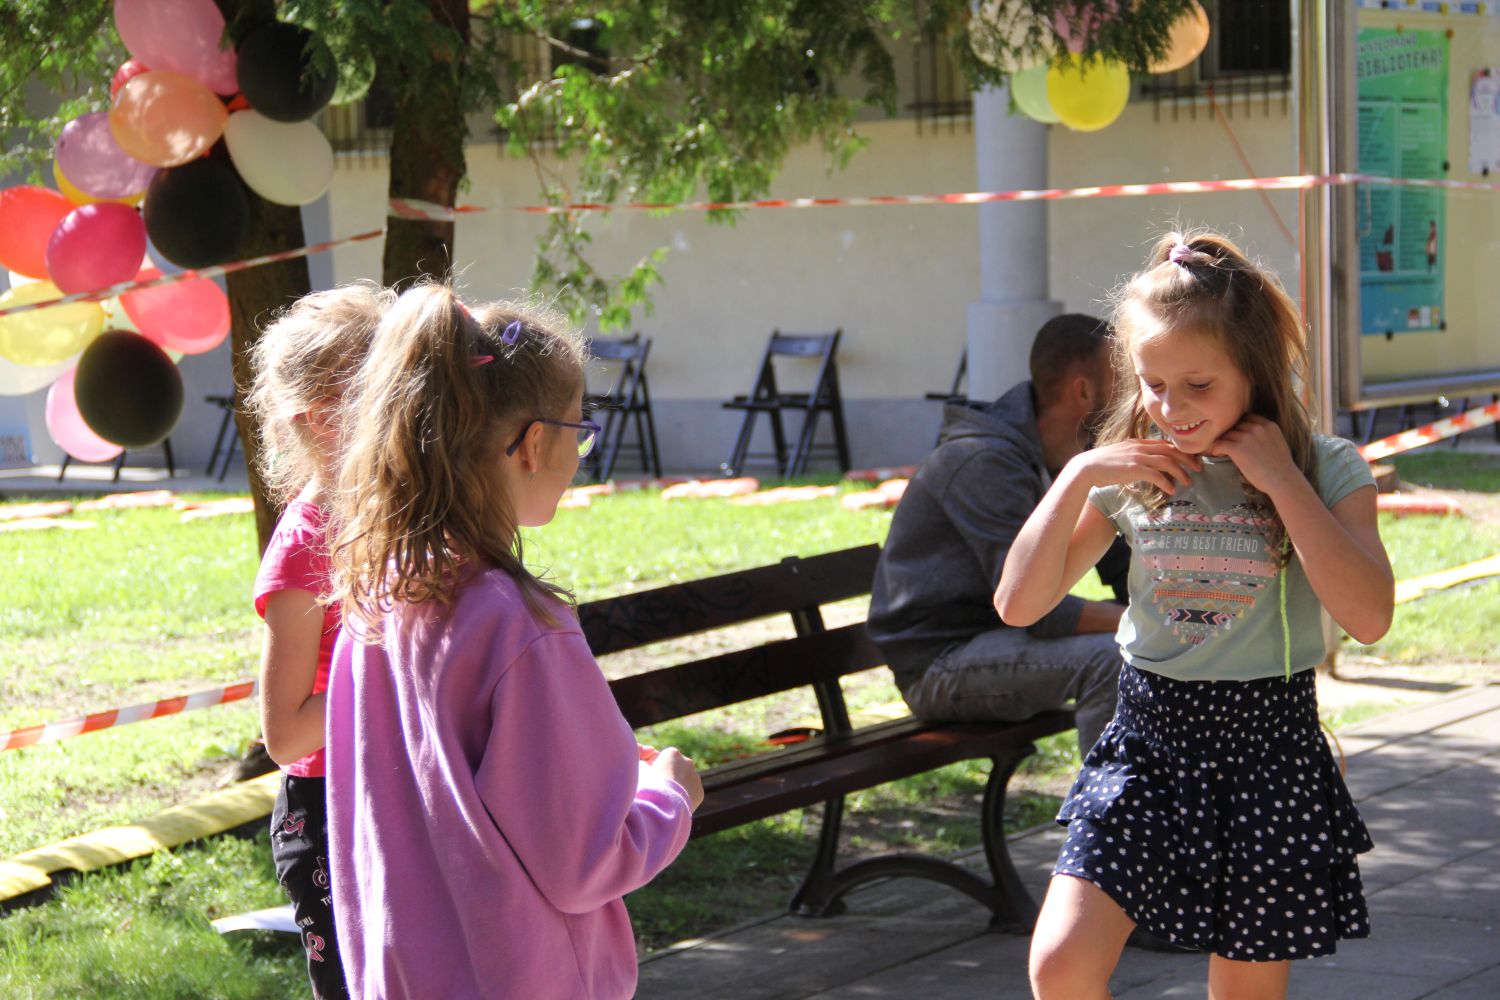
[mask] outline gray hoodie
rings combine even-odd
[[[867,627],[871,638],[883,649],[901,687],[916,679],[947,646],[1004,626],[992,602],[1010,545],[1050,484],[1036,421],[1031,382],[1016,385],[995,402],[981,408],[946,406],[939,443],[912,479],[897,508],[875,575]],[[1069,596],[1026,631],[1041,639],[1075,635],[1083,600]],[[1125,565],[1113,568],[1123,583]]]

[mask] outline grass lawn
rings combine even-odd
[[[33,724],[253,676],[261,630],[247,597],[257,558],[248,515],[181,524],[171,510],[82,514],[99,525],[94,531],[0,534],[0,559],[7,568],[0,610],[0,728]],[[223,940],[206,926],[208,918],[280,902],[264,834],[249,840],[226,838],[72,882],[49,903],[0,918],[0,997],[275,997],[304,995],[300,952],[289,935],[239,934]],[[833,498],[772,508],[735,507],[721,500],[664,505],[653,493],[598,498],[591,509],[566,510],[529,540],[527,558],[587,599],[884,539],[889,512],[845,512]],[[0,857],[175,804],[222,781],[258,727],[253,706],[245,702],[0,755]],[[651,948],[776,909],[793,889],[816,838],[818,811],[807,809],[696,841],[664,876],[629,902],[642,943]],[[853,797],[846,837],[853,851],[911,842],[932,850],[961,850],[978,843],[977,804],[986,766],[971,762]],[[1439,594],[1399,609],[1391,635],[1360,653],[1404,662],[1500,659],[1500,636],[1473,623],[1497,619],[1500,584],[1488,583]],[[1398,577],[1409,577],[1500,552],[1500,519],[1381,518]],[[725,758],[815,708],[796,698],[725,709],[660,727],[642,738],[679,745],[706,762]],[[1012,828],[1046,820],[1077,763],[1071,737],[1050,739],[1012,784]],[[1500,493],[1500,457],[1441,453],[1397,460],[1403,478],[1436,487]],[[897,697],[887,673],[880,669],[848,680],[848,698],[855,709]],[[614,675],[641,668],[647,660],[631,653],[603,664]],[[1334,724],[1347,725],[1378,708],[1357,705],[1342,707]],[[863,615],[861,602],[850,602],[829,617]],[[690,642],[674,653],[701,655]]]

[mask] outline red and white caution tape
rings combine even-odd
[[[1359,449],[1361,455],[1368,461],[1375,461],[1475,429],[1500,422],[1500,403],[1492,403],[1487,405],[1370,443]]]
[[[199,269],[164,275],[152,279],[124,282],[99,289],[68,294],[57,298],[0,309],[0,317],[17,314],[33,310],[81,302],[100,301],[132,291],[193,280],[208,279],[270,263],[313,255],[342,246],[383,237],[386,231],[382,228],[334,240],[325,241],[307,246]]]
[[[392,219],[453,222],[459,215],[498,211],[553,215],[589,212],[638,211],[726,211],[839,207],[965,205],[1247,191],[1290,190],[1355,183],[1495,192],[1500,192],[1500,183],[1420,178],[1392,178],[1353,172],[1323,175],[1310,174],[1218,180],[1161,182],[985,192],[839,197],[812,197],[715,202],[659,203],[572,203],[557,205],[505,206],[499,209],[473,205],[446,206],[415,199],[391,199],[387,210]],[[0,317],[65,304],[106,299],[132,290],[221,275],[268,263],[314,254],[385,235],[385,228],[313,245],[145,281],[121,283],[107,288],[69,294],[59,298],[0,309]]]
[[[252,697],[258,692],[258,681],[246,681],[196,693],[94,713],[83,717],[17,729],[0,733],[0,751],[57,741],[82,734],[146,720],[214,706]]]

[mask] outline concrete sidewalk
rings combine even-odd
[[[1341,734],[1350,785],[1377,846],[1360,860],[1375,933],[1367,940],[1342,943],[1336,956],[1295,963],[1289,995],[1320,1000],[1495,1000],[1500,997],[1500,684],[1487,684],[1387,715]],[[986,933],[986,913],[965,896],[916,880],[900,878],[850,895],[848,914],[823,921],[774,915],[704,940],[660,952],[643,959],[638,996],[644,1000],[714,997],[720,1000],[767,1000],[943,997],[953,1000],[1022,1000],[1031,996],[1026,978],[1027,938]],[[1205,996],[1206,957],[1126,950],[1111,985],[1117,1000]],[[1012,843],[1013,855],[1034,896],[1040,900],[1062,833],[1051,827],[1023,834]]]

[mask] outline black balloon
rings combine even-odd
[[[334,94],[338,76],[335,63],[325,43],[311,32],[292,24],[277,22],[256,28],[237,48],[237,79],[241,92],[255,111],[276,121],[295,122],[308,119],[327,104]]]
[[[234,260],[248,232],[250,207],[245,187],[232,166],[213,158],[201,158],[178,167],[159,170],[149,184],[143,206],[145,225],[152,244],[166,259],[182,268],[201,268]]]
[[[162,348],[140,334],[112,329],[95,338],[81,354],[76,369],[74,387],[76,405],[86,425],[102,439],[130,450],[156,444],[168,435],[180,416],[183,403],[183,386],[179,370]]]

